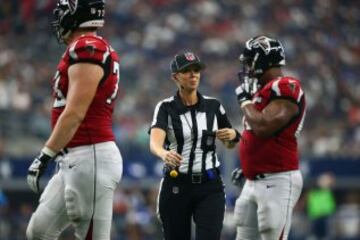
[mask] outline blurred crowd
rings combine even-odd
[[[360,159],[360,86],[357,79],[360,74],[360,10],[358,1],[350,0],[135,0],[107,0],[106,25],[100,32],[121,55],[121,78],[119,98],[114,120],[114,129],[120,149],[130,155],[123,156],[126,162],[132,153],[143,153],[143,161],[149,161],[148,140],[147,130],[151,122],[154,108],[158,101],[175,93],[176,87],[170,78],[169,62],[179,50],[188,49],[195,51],[208,66],[202,77],[200,90],[203,94],[214,96],[220,99],[233,123],[241,130],[241,121],[234,91],[238,84],[237,75],[239,68],[238,57],[245,41],[251,37],[264,34],[277,38],[284,44],[287,61],[285,73],[301,79],[307,100],[307,117],[299,141],[302,157],[317,156],[345,157]],[[58,44],[51,31],[50,24],[55,0],[3,0],[0,5],[0,179],[10,177],[9,163],[6,159],[17,157],[28,158],[37,153],[50,133],[50,109],[52,104],[50,83],[65,46]],[[161,229],[155,215],[157,186],[147,188],[119,188],[115,196],[113,238],[122,240],[160,239]],[[329,239],[359,239],[359,194],[346,191],[333,193],[338,205],[329,216],[328,223],[333,226]],[[0,190],[0,236],[13,236],[5,239],[23,239],[23,232],[34,206],[34,199],[12,206]],[[306,230],[293,229],[292,239],[305,239],[312,231],[307,219],[307,192],[306,188],[294,217],[294,224]],[[234,229],[231,219],[231,207],[236,196],[229,195],[228,213],[224,228],[224,239],[233,239]],[[62,239],[72,239],[65,234]]]
[[[106,27],[100,31],[121,55],[121,81],[120,98],[115,118],[115,131],[121,148],[130,145],[147,149],[147,129],[151,121],[154,107],[159,100],[174,93],[176,88],[170,78],[169,61],[181,49],[192,49],[200,55],[208,67],[202,78],[201,92],[218,97],[224,104],[231,119],[241,128],[239,112],[234,94],[234,90],[238,83],[237,77],[238,65],[237,59],[245,40],[255,35],[266,34],[280,39],[285,47],[287,60],[286,74],[293,75],[302,81],[307,99],[307,118],[300,142],[302,155],[339,155],[360,156],[360,84],[356,84],[360,72],[360,11],[357,1],[345,0],[312,1],[308,0],[225,0],[150,0],[146,1],[134,0],[107,0]],[[0,135],[9,155],[25,155],[37,151],[37,144],[41,145],[49,133],[49,109],[51,105],[51,89],[49,84],[65,46],[59,46],[52,34],[50,26],[51,13],[55,0],[8,0],[1,2],[0,10]]]

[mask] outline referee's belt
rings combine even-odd
[[[189,174],[185,173],[178,172],[178,174],[175,178],[170,176],[170,171],[172,170],[167,170],[167,168],[164,172],[164,176],[165,178],[174,180],[178,181],[182,181],[194,184],[199,184],[218,179],[220,176],[220,170],[217,168],[211,168],[213,169],[208,169],[204,172],[194,173]]]

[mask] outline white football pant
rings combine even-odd
[[[76,239],[82,239],[109,240],[112,220],[113,198],[114,191],[122,176],[122,158],[119,150],[114,142],[105,142],[96,144],[77,147],[68,149],[68,153],[63,156],[58,158],[59,170],[50,180],[40,198],[38,207],[32,216],[26,231],[26,235],[28,240],[52,240],[57,239],[63,230],[71,224],[74,226]]]
[[[237,226],[237,235],[236,240],[286,240],[290,231],[292,212],[294,207],[300,196],[303,184],[302,176],[299,170],[270,174],[266,174],[265,178],[257,180],[247,180],[239,197],[236,201],[234,212],[234,216]]]

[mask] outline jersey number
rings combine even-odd
[[[62,107],[66,105],[66,99],[64,95],[61,91],[59,87],[59,83],[61,78],[60,73],[61,72],[57,71],[54,78],[55,79],[53,88],[55,95],[55,100],[53,106],[55,108],[57,108]],[[114,74],[116,75],[116,82],[113,93],[112,93],[110,97],[106,99],[107,104],[111,104],[114,99],[116,98],[119,86],[120,72],[120,65],[118,62],[114,62],[113,73]]]
[[[119,86],[120,72],[120,64],[118,62],[114,62],[113,70],[113,74],[116,74],[116,78],[117,76],[115,87],[113,92],[110,97],[106,100],[107,104],[111,104],[115,98],[116,98]]]
[[[302,129],[303,129],[304,122],[305,116],[306,115],[305,112],[305,110],[303,114],[303,115],[299,124],[297,128],[295,133],[295,137],[298,138]]]
[[[60,77],[61,79],[60,73],[61,72],[57,71],[54,78],[55,80],[53,88],[55,95],[55,100],[53,106],[55,108],[62,107],[66,105],[66,99],[61,91],[59,87]]]
[[[245,119],[245,118],[244,116],[242,122],[243,120],[243,126],[245,130],[250,131],[253,129],[251,127]]]

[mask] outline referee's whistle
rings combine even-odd
[[[177,170],[174,169],[170,171],[170,177],[175,178],[179,175],[178,174]]]

